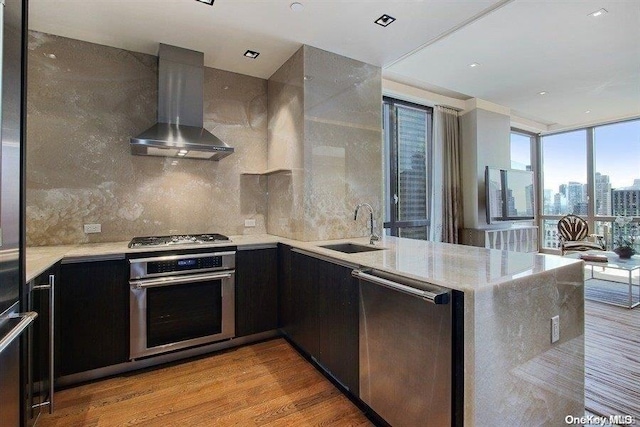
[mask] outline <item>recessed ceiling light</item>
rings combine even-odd
[[[472,62],[469,66],[469,67],[474,68],[479,66],[480,64],[475,62],[473,64]]]
[[[187,154],[188,150],[184,149],[180,149],[182,150],[179,150],[178,154]]]
[[[376,20],[374,22],[379,25],[385,27],[386,27],[392,23],[397,19],[387,14],[384,14]]]
[[[592,110],[587,110],[586,109],[585,114],[589,114],[591,111]]]
[[[602,15],[607,13],[607,10],[603,8],[596,11],[589,14],[589,15],[594,17],[598,17]]]
[[[245,58],[246,57],[252,59],[256,59],[259,55],[260,53],[256,51],[248,50],[244,53]]]
[[[196,0],[196,1],[209,5],[213,5],[213,4],[215,0]]]
[[[297,12],[301,11],[304,9],[304,5],[298,2],[293,2],[295,3],[291,3],[290,8],[292,11]]]
[[[546,91],[543,91],[539,92],[539,95],[545,95],[548,93]]]

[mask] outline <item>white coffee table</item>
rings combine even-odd
[[[638,283],[634,285],[633,276],[635,271],[640,271],[640,256],[635,255],[628,259],[621,259],[618,255],[613,252],[597,251],[588,251],[586,252],[572,253],[564,256],[567,257],[579,259],[582,254],[595,255],[605,255],[607,258],[607,262],[599,262],[583,260],[585,264],[591,266],[591,279],[594,279],[594,267],[604,267],[608,269],[613,269],[626,271],[628,275],[628,300],[626,304],[620,304],[615,302],[600,300],[599,301],[614,305],[625,307],[630,309],[640,305],[640,273],[638,276]],[[638,288],[638,300],[634,301],[633,287]],[[618,283],[626,285],[624,282],[618,282],[602,279],[602,280],[613,284]]]

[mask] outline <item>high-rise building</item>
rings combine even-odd
[[[640,216],[640,180],[636,179],[633,186],[616,189],[612,190],[612,205],[613,215],[618,216],[632,216],[636,217]],[[640,250],[640,239],[637,239],[637,223],[628,224],[622,227],[614,221],[613,226],[614,246],[621,244],[623,240],[632,241],[635,239],[636,250]]]
[[[557,228],[557,221],[543,221],[544,225],[543,234],[543,247],[548,248],[552,248],[556,249],[559,248],[559,236]]]
[[[513,191],[511,189],[507,189],[506,193],[506,197],[507,215],[510,217],[514,217],[518,214],[517,210],[515,206],[515,199],[513,195]]]
[[[564,195],[560,193],[556,193],[554,196],[553,210],[553,214],[555,215],[559,215],[565,213],[567,213],[567,199]]]
[[[618,189],[611,190],[612,198],[612,214],[615,216],[621,215],[626,216],[640,216],[640,181],[638,186],[625,187]]]
[[[559,190],[558,192],[562,195],[567,196],[567,184],[562,184],[559,186]]]
[[[553,214],[553,191],[550,189],[544,189],[543,194],[543,212],[546,214]]]
[[[492,210],[489,213],[491,218],[500,217],[502,216],[502,188],[499,181],[489,180],[487,184],[488,186],[488,192],[487,196],[490,200],[487,200],[486,208]]]
[[[612,215],[611,204],[611,188],[610,179],[608,175],[603,175],[596,171],[595,178],[595,211],[596,215]]]
[[[569,182],[566,188],[567,196],[567,203],[569,212],[574,212],[581,202],[586,202],[586,195],[584,191],[584,184],[576,182]]]
[[[588,203],[585,201],[581,201],[583,202],[578,202],[573,204],[572,214],[577,215],[586,216],[588,212]]]
[[[533,207],[534,209],[534,188],[533,184],[528,186],[525,189],[525,195],[526,205],[527,207],[526,214],[530,216],[534,216]]]

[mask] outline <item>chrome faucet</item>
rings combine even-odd
[[[357,220],[357,217],[359,209],[364,206],[368,208],[370,212],[370,244],[374,245],[374,242],[380,240],[380,237],[376,234],[375,233],[374,228],[373,209],[371,205],[367,203],[360,203],[362,204],[358,204],[355,210],[354,216],[354,220]]]

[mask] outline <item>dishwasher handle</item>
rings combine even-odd
[[[449,303],[450,297],[449,291],[442,290],[440,291],[435,291],[423,290],[381,277],[369,273],[361,270],[352,270],[352,276],[362,280],[394,290],[411,296],[421,298],[428,302],[439,305],[445,305]]]

